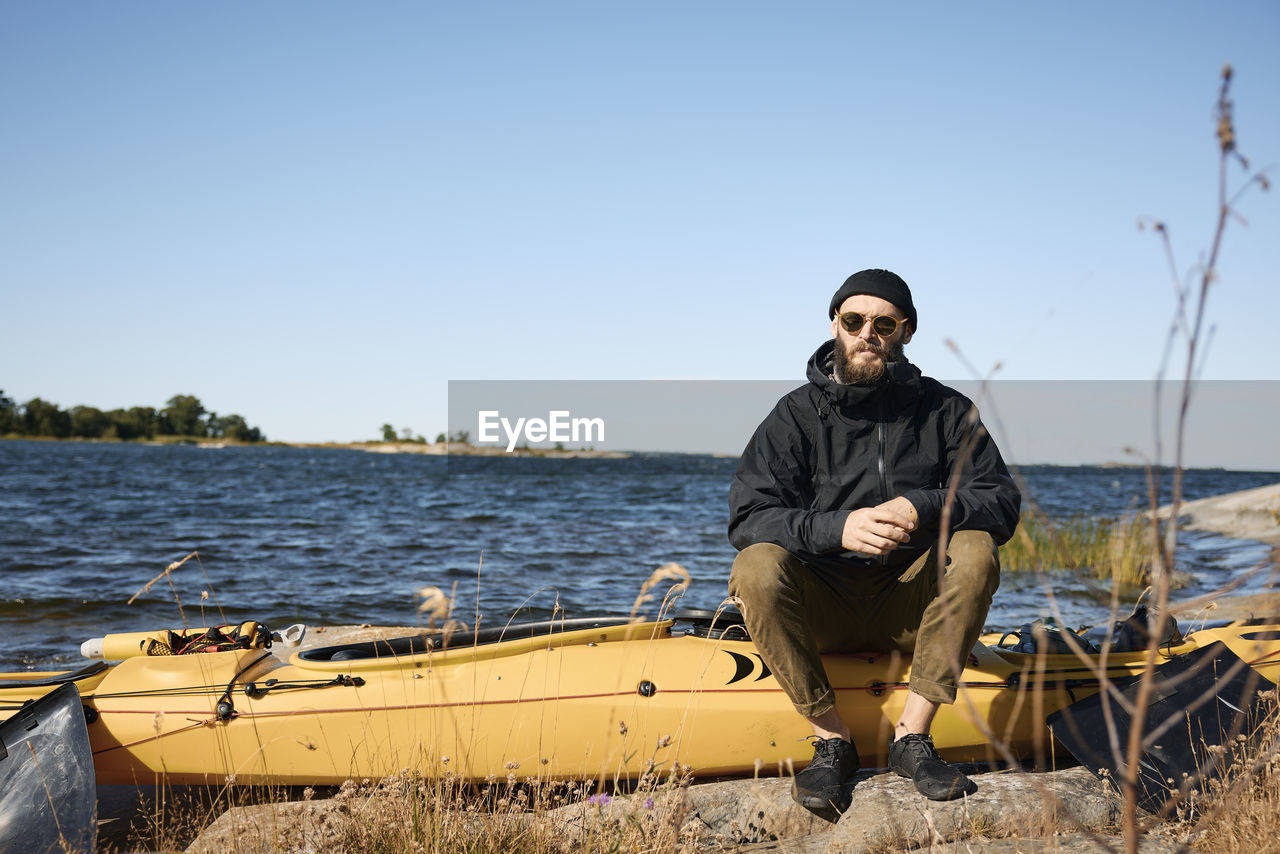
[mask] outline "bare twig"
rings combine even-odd
[[[1182,478],[1186,425],[1200,359],[1199,350],[1205,336],[1204,323],[1209,293],[1217,278],[1217,265],[1227,224],[1233,217],[1233,203],[1241,193],[1228,197],[1228,162],[1235,158],[1248,171],[1248,163],[1237,151],[1232,102],[1229,98],[1232,70],[1230,64],[1223,68],[1216,110],[1216,132],[1219,143],[1218,215],[1207,258],[1198,270],[1198,288],[1193,297],[1178,279],[1166,228],[1160,223],[1156,230],[1161,236],[1171,268],[1178,300],[1165,354],[1156,383],[1156,463],[1149,470],[1149,486],[1153,510],[1157,507],[1161,483],[1160,385],[1178,333],[1185,335],[1186,352],[1182,372],[1174,437],[1170,511],[1163,537],[1155,525],[1152,530],[1154,563],[1152,576],[1154,607],[1149,610],[1149,637],[1142,676],[1139,681],[1132,723],[1120,778],[1124,799],[1122,822],[1127,853],[1137,854],[1139,830],[1137,818],[1138,768],[1144,746],[1144,725],[1152,697],[1161,623],[1168,610],[1171,575],[1177,543],[1178,509],[1182,499]],[[1245,181],[1246,187],[1256,183],[1265,189],[1268,185],[1265,177],[1252,176]],[[1189,304],[1192,312],[1189,322],[1186,313]]]
[[[171,578],[172,573],[194,557],[199,564],[198,552],[193,551],[180,560],[169,564],[164,571],[149,581],[130,598],[127,603],[131,605],[136,600],[150,591],[153,585],[162,579],[167,581],[173,594],[174,600],[177,605],[183,626],[187,627],[187,622],[180,598]]]

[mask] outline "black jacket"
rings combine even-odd
[[[808,383],[784,396],[757,429],[742,455],[730,492],[729,540],[738,550],[759,542],[776,543],[811,564],[838,569],[875,566],[900,567],[910,563],[937,541],[941,515],[952,476],[959,471],[959,483],[950,509],[949,530],[983,530],[1002,543],[1011,537],[1019,518],[1020,494],[992,440],[983,428],[966,454],[972,426],[981,424],[969,399],[921,373],[907,361],[889,363],[884,380],[873,386],[841,385],[830,377],[834,341],[828,341],[808,361]],[[919,523],[909,542],[878,558],[841,549],[843,524],[850,511],[882,503],[898,496],[905,496],[919,513]]]

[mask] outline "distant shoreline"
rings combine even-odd
[[[147,439],[134,439],[4,435],[0,440],[26,441],[58,443],[116,444],[150,446],[184,446],[208,449],[282,447],[317,449],[357,450],[372,453],[394,454],[403,453],[442,456],[484,456],[515,457],[623,459],[631,458],[635,454],[628,452],[587,449],[563,449],[532,447],[517,447],[511,451],[499,446],[478,446],[460,443],[385,442],[376,440],[361,442],[304,442],[270,441],[250,442],[200,437],[170,436]]]
[[[421,442],[394,442],[370,441],[343,443],[334,442],[316,443],[303,443],[283,442],[279,444],[302,448],[324,448],[358,450],[371,453],[394,454],[405,453],[438,456],[470,456],[531,457],[565,459],[627,459],[634,455],[626,452],[585,449],[564,449],[529,447],[519,447],[509,451],[499,446],[481,446],[452,442],[429,443]]]
[[[69,442],[100,444],[133,444],[151,446],[177,445],[216,449],[221,448],[289,447],[319,449],[357,450],[373,453],[404,453],[437,456],[468,456],[625,459],[641,454],[676,454],[738,459],[738,453],[691,451],[607,451],[591,449],[562,449],[535,447],[518,447],[509,452],[500,445],[477,446],[458,443],[388,442],[377,440],[342,442],[299,442],[272,440],[249,442],[204,437],[172,436],[136,439],[38,436],[13,434],[0,435],[0,441]],[[1043,462],[1009,464],[1012,470],[1044,468],[1065,469],[1096,469],[1139,470],[1147,468],[1146,464],[1108,461],[1099,463],[1065,463]],[[1185,466],[1184,471],[1218,471],[1242,473],[1280,473],[1268,467]],[[1172,466],[1162,466],[1166,475],[1172,471]]]

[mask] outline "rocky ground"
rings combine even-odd
[[[1212,531],[1231,538],[1256,540],[1280,546],[1280,483],[1267,486],[1183,503],[1179,507],[1179,516],[1182,526],[1189,529]],[[1157,512],[1161,518],[1167,517],[1171,508],[1166,505]]]

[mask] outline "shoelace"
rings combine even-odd
[[[941,761],[941,758],[936,749],[930,736],[923,736],[913,734],[905,736],[899,740],[910,753],[916,757],[918,762],[926,759]]]
[[[814,758],[810,764],[812,765],[825,764],[835,765],[838,761],[838,755],[839,739],[814,739]]]

